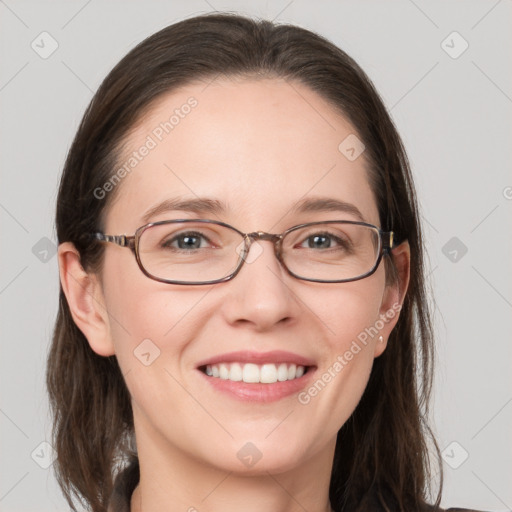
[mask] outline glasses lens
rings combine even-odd
[[[282,245],[282,254],[283,260],[291,272],[299,277],[329,281],[338,281],[358,278],[373,270],[381,250],[380,236],[378,229],[362,225],[346,223],[324,223],[311,225],[293,230],[284,237]]]
[[[237,266],[244,246],[243,237],[234,230],[218,224],[207,222],[192,221],[186,222],[155,224],[145,229],[139,238],[139,258],[146,272],[156,278],[178,282],[195,283],[219,280],[233,273]]]

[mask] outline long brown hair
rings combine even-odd
[[[376,198],[382,230],[393,230],[400,241],[408,239],[411,253],[411,272],[409,288],[397,323],[384,354],[375,360],[369,383],[356,409],[338,433],[330,489],[330,502],[335,511],[369,510],[373,507],[395,512],[423,510],[431,493],[430,439],[441,477],[435,508],[439,506],[442,489],[442,468],[439,449],[427,422],[433,373],[434,347],[423,260],[423,246],[417,201],[407,155],[392,121],[371,81],[351,57],[324,38],[300,27],[218,13],[187,19],[158,31],[129,52],[106,77],[86,111],[66,159],[57,200],[56,223],[58,242],[72,242],[79,251],[83,268],[92,272],[101,272],[103,245],[86,239],[83,234],[100,230],[114,192],[101,199],[93,193],[113,176],[125,136],[158,97],[192,81],[214,79],[217,75],[277,77],[300,82],[319,94],[352,123],[366,148],[369,181]],[[53,443],[58,455],[54,466],[58,481],[71,508],[77,498],[94,512],[105,512],[114,480],[122,462],[135,453],[133,423],[130,396],[115,356],[105,358],[95,354],[73,320],[61,287],[59,309],[48,359],[47,382],[53,418]],[[392,256],[384,258],[388,283],[398,279]]]

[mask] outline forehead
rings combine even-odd
[[[247,224],[237,227],[248,230],[269,228],[288,214],[295,203],[308,197],[327,197],[355,204],[361,211],[366,221],[378,224],[377,210],[367,177],[367,165],[364,152],[358,159],[350,159],[338,148],[357,135],[355,128],[318,94],[302,84],[282,79],[224,79],[211,82],[196,82],[164,95],[145,113],[126,139],[118,166],[126,170],[107,218],[108,229],[133,230],[140,226],[145,213],[159,202],[170,198],[191,199],[201,197],[217,199],[228,206],[223,221]]]

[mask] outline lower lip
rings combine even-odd
[[[263,403],[276,401],[299,392],[308,384],[316,368],[310,367],[304,375],[296,379],[268,384],[256,383],[246,383],[242,381],[233,381],[209,376],[200,370],[198,370],[211,386],[220,391],[236,399],[244,401],[263,402]]]

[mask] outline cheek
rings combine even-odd
[[[131,372],[148,374],[147,367],[162,366],[180,360],[180,355],[190,340],[194,338],[202,322],[198,321],[191,322],[200,308],[195,308],[208,289],[199,290],[188,287],[187,289],[174,287],[149,279],[139,269],[132,254],[127,254],[133,258],[133,262],[129,260],[114,264],[106,258],[104,286],[106,305],[110,322],[110,335],[113,341],[117,358],[124,373]]]
[[[154,348],[155,352],[160,351],[159,357],[167,360],[179,356],[183,349],[195,336],[195,332],[201,324],[197,319],[197,311],[190,313],[199,300],[197,293],[177,292],[161,289],[158,285],[153,289],[144,294],[141,289],[139,294],[135,296],[123,294],[120,289],[115,305],[112,309],[111,328],[111,335],[113,339],[117,356],[126,360],[127,356],[136,355],[145,348]],[[189,322],[192,318],[196,318],[196,322]]]
[[[338,352],[347,350],[351,346],[351,342],[355,340],[370,342],[377,339],[378,323],[381,304],[384,288],[384,272],[376,272],[375,274],[365,279],[349,283],[345,283],[335,286],[331,289],[327,288],[321,292],[321,301],[317,305],[319,316],[330,341],[329,345]]]
[[[148,279],[149,287],[145,285],[139,288],[137,296],[129,294],[126,284],[117,291],[116,304],[114,315],[119,321],[111,321],[111,333],[114,343],[116,356],[134,405],[137,409],[150,419],[150,424],[159,424],[159,416],[166,417],[164,411],[182,410],[190,407],[190,397],[179,383],[183,383],[185,355],[190,345],[198,336],[201,328],[203,315],[200,307],[196,307],[205,291],[198,296],[198,292],[194,290],[177,292],[164,288]],[[164,423],[169,435],[178,436],[185,436],[183,422],[175,422],[168,418]],[[200,425],[203,418],[201,410],[190,411],[190,417]]]
[[[379,337],[379,320],[380,298],[384,289],[384,274],[377,273],[367,279],[341,285],[330,290],[326,289],[322,295],[323,308],[318,302],[316,310],[323,326],[323,335],[324,353],[314,382],[299,398],[300,403],[314,409],[320,419],[331,415],[332,419],[327,428],[331,430],[333,435],[354,411],[366,387],[374,361],[374,349]]]

